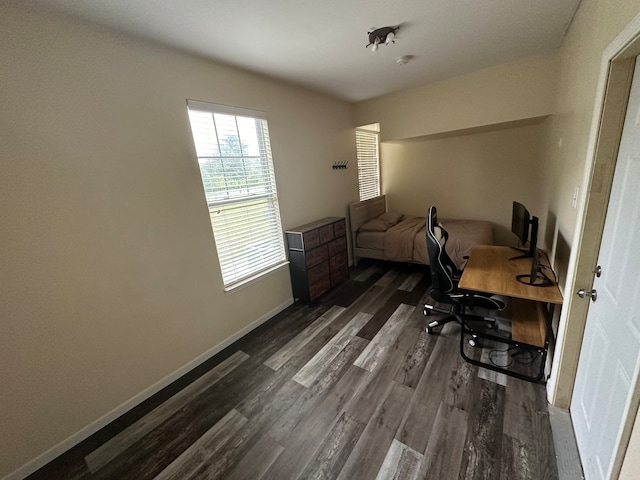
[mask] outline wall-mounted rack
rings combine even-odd
[[[348,161],[342,161],[340,162],[334,162],[332,166],[332,169],[336,170],[343,169],[347,169],[348,167]]]

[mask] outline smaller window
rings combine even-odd
[[[356,142],[358,169],[359,195],[360,201],[375,197],[380,195],[379,151],[379,124],[372,124],[356,129]]]

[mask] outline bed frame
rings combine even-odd
[[[371,220],[386,212],[386,195],[381,195],[367,200],[351,203],[349,206],[349,214],[352,246],[354,261],[354,265],[357,265],[358,258],[370,258],[383,260],[384,256],[382,251],[378,250],[358,248],[356,245],[356,238],[359,228],[366,223]]]
[[[354,265],[357,265],[359,258],[368,258],[373,259],[386,260],[385,253],[382,249],[373,249],[361,248],[357,246],[357,235],[360,228],[366,223],[382,214],[387,212],[386,195],[381,195],[364,201],[354,202],[349,205],[349,213],[351,237]],[[477,244],[493,244],[493,231],[490,222],[484,221],[462,220],[447,220],[450,230],[452,248],[462,245],[471,245],[470,249]],[[478,224],[475,237],[467,235],[460,237],[455,236],[454,224],[466,223],[468,225],[469,222],[477,222]],[[409,260],[410,263],[423,263],[420,259]]]

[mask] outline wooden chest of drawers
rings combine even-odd
[[[306,301],[313,301],[332,287],[348,279],[348,257],[346,235],[346,223],[344,217],[328,217],[286,231],[293,294],[294,298]]]

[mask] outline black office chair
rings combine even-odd
[[[443,318],[430,322],[426,328],[427,333],[434,334],[433,329],[455,320],[462,325],[464,321],[472,321],[476,320],[493,323],[493,319],[482,316],[474,315],[472,309],[478,308],[490,311],[501,310],[506,306],[505,298],[485,293],[462,290],[458,286],[458,282],[462,273],[451,259],[445,250],[445,246],[448,239],[448,232],[438,223],[436,206],[430,206],[426,220],[426,237],[432,281],[430,295],[435,302],[449,305],[447,309],[425,303],[423,315],[428,316],[434,311],[448,315]],[[470,344],[475,347],[475,339],[471,338]]]

